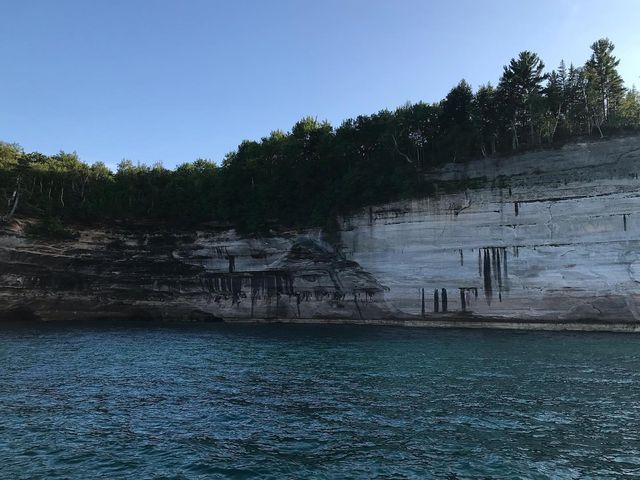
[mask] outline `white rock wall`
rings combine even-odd
[[[451,165],[430,176],[435,182],[474,180],[469,183],[482,188],[468,188],[465,193],[439,195],[432,198],[377,206],[342,220],[341,238],[344,254],[370,272],[389,290],[385,295],[387,301],[404,313],[421,315],[421,294],[424,287],[427,315],[434,311],[434,290],[446,288],[449,311],[462,311],[460,288],[464,289],[466,310],[478,316],[538,319],[629,321],[640,318],[640,181],[640,137],[628,137],[609,141],[572,145],[561,150],[532,153],[511,158],[480,160],[467,165]]]

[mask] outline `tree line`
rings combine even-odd
[[[19,146],[0,142],[0,202],[0,222],[18,213],[85,223],[122,221],[165,222],[182,227],[209,221],[235,227],[245,232],[259,232],[274,226],[332,226],[337,214],[347,213],[365,205],[428,193],[433,190],[423,174],[447,162],[465,162],[478,157],[510,154],[548,145],[560,145],[578,137],[607,135],[640,129],[640,93],[634,88],[626,89],[617,68],[619,64],[612,41],[601,39],[591,44],[591,56],[581,67],[563,63],[548,73],[539,55],[525,50],[506,65],[497,85],[485,84],[474,91],[464,79],[439,102],[407,104],[393,111],[385,110],[345,121],[337,128],[308,116],[295,124],[290,132],[275,131],[259,141],[243,141],[236,150],[226,156],[220,166],[202,158],[169,171],[160,164],[149,166],[122,160],[114,173],[100,162],[88,166],[74,153],[61,152],[51,156],[24,152]]]

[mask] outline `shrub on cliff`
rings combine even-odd
[[[79,237],[78,233],[69,230],[65,228],[59,218],[45,217],[35,223],[28,225],[25,229],[25,234],[46,239],[59,240],[73,240]]]

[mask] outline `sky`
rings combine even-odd
[[[260,139],[276,129],[287,131],[303,116],[312,116],[338,126],[344,119],[418,101],[437,102],[464,77],[474,88],[489,81],[496,83],[505,64],[522,50],[536,51],[550,69],[562,60],[580,65],[590,56],[589,45],[602,36],[612,39],[620,62],[619,70],[628,85],[640,84],[640,0],[481,0],[0,0],[0,140],[47,154],[76,151],[86,163],[101,161],[114,168],[121,159],[150,164],[161,161],[166,168],[203,157],[219,162],[244,139]]]

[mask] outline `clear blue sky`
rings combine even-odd
[[[28,151],[75,151],[87,162],[103,161],[112,167],[124,158],[145,163],[161,161],[168,167],[200,157],[219,161],[243,139],[258,139],[276,129],[288,130],[302,116],[311,115],[338,125],[343,119],[421,100],[430,102],[439,100],[463,77],[475,87],[488,81],[495,83],[504,64],[524,48],[537,52],[548,66],[555,67],[561,59],[581,65],[588,56],[590,43],[605,35],[615,42],[622,75],[628,85],[640,83],[640,0],[507,0],[503,1],[349,0],[0,0],[3,21],[0,30],[0,140],[19,143]]]

